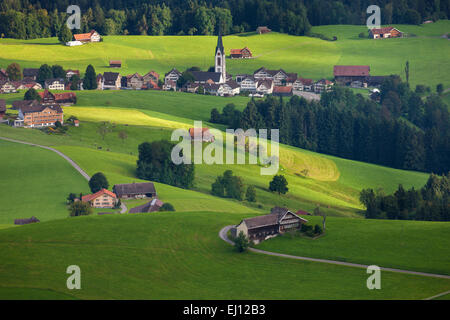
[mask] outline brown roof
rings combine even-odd
[[[288,93],[292,92],[292,86],[274,86],[273,91],[273,93]]]
[[[65,100],[76,99],[76,93],[74,92],[65,92],[61,93],[56,93],[54,94],[56,102],[57,102],[61,100]]]
[[[121,61],[119,60],[110,60],[109,62],[110,66],[112,64],[117,64],[121,65]]]
[[[370,71],[370,66],[358,65],[348,66],[339,65],[335,66],[334,67],[334,76],[368,76]]]
[[[20,107],[20,110],[22,110],[22,113],[26,114],[29,113],[36,113],[41,112],[47,108],[49,108],[56,111],[58,113],[63,113],[63,112],[62,108],[58,105],[46,105],[36,104],[33,104],[29,105],[25,105]]]
[[[297,214],[293,213],[286,208],[279,207],[275,207],[271,209],[271,213],[267,215],[254,217],[252,218],[245,219],[243,220],[245,223],[248,229],[260,228],[261,227],[266,226],[270,226],[279,224],[281,220],[285,215],[286,213],[290,212],[295,215]],[[298,218],[307,222],[307,220],[300,217],[298,217]]]
[[[120,184],[114,185],[113,189],[119,198],[123,196],[124,195],[140,195],[152,193],[152,194],[156,194],[156,190],[154,185],[151,181],[147,183],[138,183],[124,184]]]
[[[230,54],[238,55],[241,54],[242,49],[231,49],[230,52]]]
[[[12,102],[12,109],[14,110],[18,110],[22,107],[27,106],[34,104],[38,104],[38,101],[34,100],[17,100]]]
[[[370,30],[372,34],[382,34],[391,32],[394,28],[395,30],[395,28],[391,26],[389,27],[379,28],[375,28]]]
[[[158,211],[159,209],[164,203],[158,199],[153,199],[153,200],[143,205],[130,209],[129,213],[148,213]]]
[[[85,202],[89,202],[103,195],[104,194],[106,194],[114,198],[116,198],[116,194],[106,189],[103,189],[93,194],[90,194],[82,197],[82,201]]]
[[[209,131],[209,128],[189,128],[189,133],[192,139],[195,135],[196,134],[203,137],[203,135],[211,135]]]

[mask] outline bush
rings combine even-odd
[[[314,228],[314,234],[319,235],[323,233],[323,231],[322,227],[318,224],[316,224]]]
[[[424,85],[416,85],[415,91],[417,94],[421,94],[425,93],[426,89]]]
[[[173,205],[169,203],[164,203],[159,210],[160,211],[175,211],[175,209]]]
[[[364,32],[360,32],[362,33],[359,33],[358,37],[361,38],[366,38],[367,37],[365,33]]]
[[[103,189],[108,189],[109,185],[109,184],[104,174],[100,172],[99,172],[95,174],[94,174],[89,181],[89,186],[91,190],[92,193],[95,193]]]
[[[72,203],[69,208],[69,212],[70,216],[74,217],[77,216],[82,216],[91,215],[93,212],[93,210],[89,202],[82,202],[81,200]]]
[[[256,190],[254,186],[252,185],[251,185],[247,188],[246,195],[246,200],[250,202],[256,202]]]
[[[245,234],[241,231],[238,236],[233,240],[235,244],[235,246],[238,251],[239,252],[243,252],[247,250],[249,245],[250,244],[248,238],[244,235]]]

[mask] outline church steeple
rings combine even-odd
[[[222,40],[222,34],[220,30],[219,32],[218,39],[216,48],[215,53],[215,72],[223,74],[222,75],[222,82],[226,82],[226,69],[225,52]]]

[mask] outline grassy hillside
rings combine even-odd
[[[51,292],[56,293],[50,298],[63,298],[67,295],[83,299],[284,299],[422,299],[450,289],[450,280],[445,280],[382,272],[382,290],[368,290],[366,286],[367,272],[362,269],[291,260],[250,253],[238,254],[227,244],[218,238],[217,234],[222,226],[233,222],[240,216],[232,213],[157,213],[149,214],[74,218],[26,226],[20,228],[0,230],[0,255],[9,258],[3,262],[0,277],[0,298],[8,297],[10,290],[21,298],[40,297],[38,290],[42,290],[43,297],[47,299]],[[73,264],[80,266],[82,274],[81,282],[82,290],[66,290],[66,267]]]
[[[325,235],[317,239],[313,240],[294,234],[289,234],[269,240],[257,246],[259,249],[296,255],[375,265],[450,275],[450,259],[446,253],[450,244],[450,239],[446,236],[450,231],[450,224],[445,222],[401,221],[344,219],[331,217],[326,220],[327,231]],[[311,225],[322,224],[322,217],[306,217]]]
[[[449,51],[449,41],[438,36],[449,33],[449,20],[423,26],[398,26],[400,30],[419,35],[415,38],[401,39],[390,39],[379,41],[358,38],[359,32],[368,32],[364,26],[328,26],[314,27],[313,32],[339,37],[337,42],[324,41],[316,38],[290,36],[285,34],[273,33],[263,35],[245,34],[224,37],[224,45],[227,52],[232,48],[241,48],[247,45],[252,51],[256,59],[244,60],[227,60],[227,69],[231,74],[250,73],[262,66],[269,68],[282,68],[290,72],[297,72],[302,76],[316,79],[333,77],[333,64],[370,64],[372,75],[380,75],[402,73],[405,62],[409,59],[411,71],[410,80],[412,85],[420,83],[434,86],[442,81],[446,88],[450,86],[448,78],[449,67],[446,62]],[[37,67],[43,63],[59,64],[66,68],[75,68],[84,71],[88,64],[93,64],[97,72],[109,71],[108,63],[109,59],[122,59],[122,67],[119,71],[123,74],[130,74],[136,72],[145,73],[153,69],[162,75],[174,67],[182,70],[195,65],[207,70],[213,63],[213,55],[217,37],[211,36],[105,36],[104,42],[75,47],[67,47],[59,45],[56,38],[46,39],[22,40],[0,39],[0,66],[5,66],[13,61],[20,63],[24,67]]]
[[[42,221],[67,217],[68,213],[65,203],[65,199],[70,192],[88,192],[89,188],[86,180],[62,158],[50,151],[0,140],[0,187],[1,193],[0,224],[13,224],[16,218],[29,218],[34,215]]]

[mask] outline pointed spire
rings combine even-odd
[[[218,40],[215,53],[217,54],[217,52],[220,48],[221,53],[224,54],[224,49],[222,39],[222,33],[220,28],[219,31]]]

